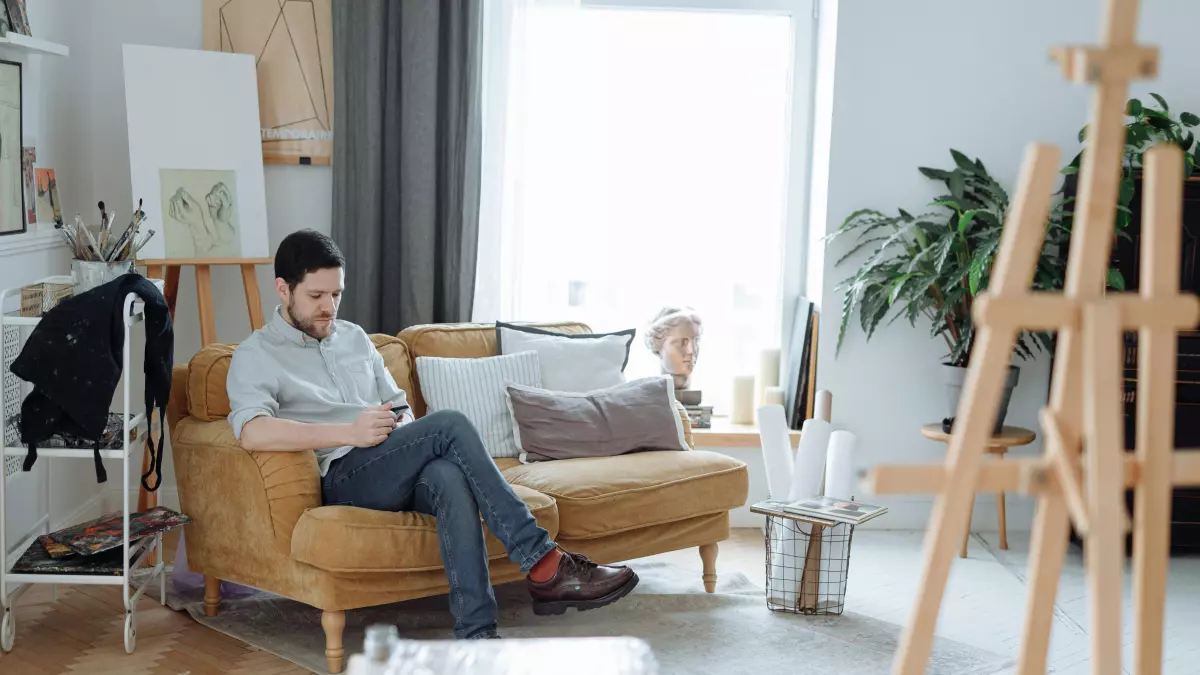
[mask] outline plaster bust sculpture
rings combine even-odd
[[[672,375],[676,391],[690,389],[691,379],[699,353],[702,321],[691,307],[665,307],[652,319],[646,334],[646,344],[653,354],[660,359],[662,373]]]

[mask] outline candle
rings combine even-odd
[[[754,420],[755,377],[751,375],[743,375],[734,377],[732,403],[731,422],[735,424],[752,424]]]
[[[779,349],[766,349],[761,352],[756,392],[756,397],[760,406],[770,404],[763,398],[767,387],[774,387],[780,385],[780,364],[781,354]]]
[[[785,392],[783,388],[778,386],[769,386],[764,389],[761,406],[777,405],[784,406],[785,396]]]

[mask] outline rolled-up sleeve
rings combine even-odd
[[[387,369],[382,356],[372,345],[372,358],[377,390],[381,400],[381,404],[391,403],[393,412],[399,416],[409,410],[405,392],[397,385],[392,375]]]
[[[257,358],[246,349],[239,347],[233,354],[227,379],[227,394],[230,402],[231,412],[228,418],[236,438],[240,441],[242,431],[246,423],[252,419],[262,416],[276,417],[279,408],[278,397],[278,383],[275,377],[261,366],[262,360]]]

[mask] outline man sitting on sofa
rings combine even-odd
[[[438,411],[414,421],[403,390],[399,389],[367,334],[355,324],[335,319],[344,285],[344,259],[333,240],[310,229],[286,236],[275,256],[276,289],[282,302],[269,322],[242,343],[234,352],[226,386],[232,409],[229,420],[244,449],[255,451],[294,451],[315,449],[321,473],[323,503],[390,511],[414,511],[436,516],[440,550],[450,587],[450,603],[456,638],[496,638],[496,613],[480,516],[526,575],[535,614],[560,614],[569,608],[588,609],[613,603],[631,591],[639,579],[629,567],[597,565],[583,556],[559,549],[498,471],[474,426],[458,411]]]

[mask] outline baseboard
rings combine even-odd
[[[119,511],[123,509],[121,487],[117,486],[107,490],[103,493],[105,510],[107,512]],[[179,511],[179,501],[177,489],[173,488],[162,487],[156,492],[158,499],[158,504]],[[131,510],[136,511],[141,486],[131,487],[129,495]]]
[[[102,517],[106,513],[105,506],[105,493],[97,493],[81,505],[65,516],[53,520],[50,524],[51,532],[67,527]]]

